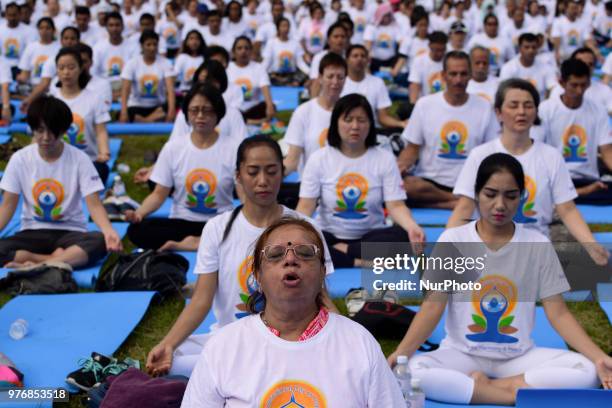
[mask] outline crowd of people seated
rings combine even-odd
[[[138,209],[126,211],[127,237],[138,248],[166,251],[197,251],[193,296],[170,330],[147,355],[146,370],[153,376],[176,374],[191,376],[182,406],[277,406],[291,402],[315,406],[397,407],[404,401],[391,369],[400,355],[411,357],[410,368],[429,398],[443,402],[514,404],[519,388],[612,388],[612,359],[593,342],[565,306],[561,294],[571,289],[550,240],[550,226],[556,216],[597,265],[607,265],[611,254],[597,242],[575,203],[612,206],[612,0],[244,0],[43,0],[2,0],[0,23],[1,120],[7,125],[24,114],[33,142],[12,155],[1,178],[0,230],[20,216],[20,231],[0,240],[0,259],[4,267],[21,267],[51,261],[65,262],[76,268],[92,265],[124,247],[100,200],[110,169],[109,122],[173,123],[172,132],[153,165],[136,170],[133,181],[148,184],[151,190]],[[428,241],[425,230],[414,220],[411,209],[420,207],[452,210],[440,242],[477,242],[485,248],[490,273],[477,278],[486,283],[478,301],[460,301],[464,293],[430,290],[405,337],[386,361],[376,340],[362,327],[340,315],[325,286],[325,278],[337,268],[368,267],[362,244],[391,243],[416,247]],[[472,327],[470,316],[480,315],[486,291],[501,291],[506,282],[528,292],[512,312],[512,331]],[[280,117],[273,87],[296,87],[300,96],[281,140],[252,132]],[[531,338],[536,300],[541,302],[553,327],[575,351],[539,348]],[[416,355],[417,348],[430,336],[446,309],[446,337],[437,351]],[[217,322],[207,335],[193,333],[211,311]],[[152,216],[169,198],[172,202],[168,219]],[[514,243],[540,243],[521,253]],[[99,229],[88,231],[86,213]],[[422,279],[440,279],[427,270]]]

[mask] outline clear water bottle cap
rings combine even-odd
[[[397,363],[400,364],[407,364],[408,362],[408,357],[405,355],[399,355],[397,358]]]
[[[414,388],[420,388],[420,386],[421,380],[418,378],[413,378],[415,377],[411,378],[411,387]]]

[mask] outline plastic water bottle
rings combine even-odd
[[[424,408],[425,404],[425,395],[420,387],[420,379],[416,378],[411,378],[411,389],[410,394],[406,400],[406,406],[410,408]]]
[[[409,402],[408,401],[412,388],[411,387],[411,375],[409,370],[408,361],[408,357],[404,355],[399,355],[397,358],[397,363],[394,369],[394,374],[398,382],[405,401]]]
[[[12,339],[16,340],[20,340],[27,335],[28,331],[28,324],[25,319],[19,318],[12,323],[9,330],[9,335]]]
[[[113,195],[116,197],[120,197],[126,195],[126,188],[124,183],[120,175],[116,175],[114,179],[113,188],[112,186]]]
[[[117,171],[122,174],[125,174],[130,172],[130,167],[128,164],[124,163],[120,163],[118,164],[117,165]]]

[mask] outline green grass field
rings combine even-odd
[[[166,334],[180,313],[184,305],[184,299],[178,296],[167,300],[160,304],[151,305],[140,323],[130,335],[114,355],[119,358],[131,357],[140,360],[143,367],[148,351]],[[134,184],[132,180],[134,172],[144,164],[144,155],[147,150],[160,151],[167,137],[157,136],[125,136],[120,155],[117,163],[127,163],[130,167],[130,173],[123,176],[129,195],[140,202],[148,193],[148,187]],[[608,353],[612,352],[612,327],[597,303],[589,302],[568,304],[570,309],[596,343]],[[384,339],[378,339],[385,354],[391,353],[397,345],[396,341]],[[83,395],[71,396],[70,404],[56,404],[55,406],[81,407],[85,399]],[[17,136],[12,143],[17,147],[29,143],[30,139],[25,136]],[[595,225],[591,227],[595,231],[612,231],[612,225]],[[6,293],[0,293],[0,304],[6,303],[10,298]],[[342,299],[336,299],[335,302],[341,311],[346,312]],[[134,246],[125,238],[124,243],[128,252]],[[7,160],[2,160],[0,164],[0,168],[4,168]],[[288,116],[282,115],[281,120],[287,120]]]

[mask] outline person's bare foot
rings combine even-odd
[[[334,248],[339,251],[346,254],[347,252],[348,254],[348,244],[346,243],[338,243],[332,246]]]
[[[18,262],[12,261],[4,265],[5,268],[11,268],[15,269],[29,267],[37,265],[37,263],[32,261]]]

